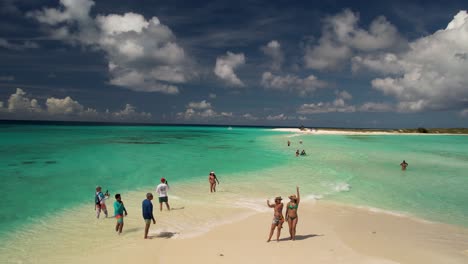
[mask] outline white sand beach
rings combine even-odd
[[[289,262],[300,263],[423,263],[468,263],[468,230],[443,224],[433,223],[382,213],[326,202],[310,202],[300,204],[297,241],[289,241],[287,223],[283,228],[280,241],[266,242],[272,213],[259,213],[240,221],[216,227],[202,235],[188,239],[170,238],[170,233],[156,233],[151,240],[142,240],[142,230],[132,235],[132,239],[115,237],[122,240],[118,247],[111,247],[82,254],[71,259],[69,263],[97,263],[101,262],[120,263],[249,263],[285,263]],[[158,227],[158,223],[152,230]]]

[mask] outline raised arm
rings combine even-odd
[[[298,186],[296,187],[297,191],[297,202],[295,203],[299,204],[300,200],[299,187]]]
[[[273,204],[270,204],[268,199],[267,202],[267,206],[271,208],[272,208],[276,205]]]

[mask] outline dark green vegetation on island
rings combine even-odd
[[[399,133],[404,133],[427,134],[468,134],[468,128],[424,128],[421,127],[417,128],[413,128],[391,129],[358,129],[336,128],[327,128],[326,130],[348,131],[351,132],[376,132]]]

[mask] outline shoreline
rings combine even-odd
[[[309,261],[311,256],[320,263],[377,263],[381,264],[406,263],[468,263],[468,228],[455,225],[429,221],[412,215],[398,214],[388,211],[325,200],[302,200],[298,213],[300,218],[297,231],[297,241],[289,241],[287,223],[284,224],[279,242],[273,241],[266,243],[273,211],[265,205],[262,210],[216,207],[214,211],[201,210],[201,217],[212,223],[194,233],[190,228],[176,230],[182,224],[178,220],[196,212],[177,209],[178,205],[176,196],[172,200],[176,210],[159,212],[157,202],[153,201],[157,224],[151,226],[149,234],[153,239],[147,240],[143,239],[143,225],[138,207],[141,199],[126,195],[127,206],[130,214],[126,217],[123,232],[120,236],[114,233],[115,218],[111,218],[92,221],[93,215],[89,213],[89,206],[80,206],[46,220],[54,226],[35,232],[33,238],[20,233],[14,236],[17,239],[32,239],[37,241],[24,248],[29,256],[21,260],[6,258],[7,263],[86,263],[100,261],[119,263],[141,262],[182,264],[189,263],[261,263],[268,260],[278,263],[292,260],[302,263]],[[71,211],[82,216],[78,219],[69,220],[78,222],[82,230],[63,221],[70,217]],[[50,234],[56,232],[65,232],[57,237]],[[64,230],[65,226],[71,230]]]
[[[270,130],[274,131],[287,132],[302,134],[311,135],[468,135],[468,134],[464,133],[429,133],[407,132],[402,132],[405,130],[397,131],[399,130],[383,131],[375,131],[367,130],[363,129],[362,131],[358,130],[336,129],[320,129],[322,128],[312,129],[306,128],[302,130],[298,128],[273,128]]]
[[[285,223],[279,241],[266,242],[273,212],[259,212],[244,219],[216,226],[202,235],[190,238],[174,239],[170,232],[154,233],[154,226],[150,231],[153,235],[153,239],[144,241],[139,233],[131,239],[124,232],[121,243],[117,248],[108,246],[103,250],[71,259],[71,263],[86,263],[92,261],[110,261],[114,263],[142,262],[161,263],[261,263],[267,260],[276,263],[291,261],[303,263],[312,259],[320,263],[380,263],[384,264],[403,263],[466,263],[468,259],[468,229],[439,223],[425,223],[406,217],[393,216],[326,201],[312,202],[302,202],[298,213],[300,218],[296,241],[289,241],[287,224]]]

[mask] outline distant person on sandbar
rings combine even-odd
[[[274,208],[274,214],[271,226],[269,237],[267,241],[268,242],[270,242],[275,229],[276,227],[277,229],[277,235],[276,239],[278,243],[282,226],[284,222],[283,212],[282,214],[283,207],[282,198],[279,196],[275,198],[275,202],[274,204],[270,204],[269,200],[267,200],[267,206],[271,208]]]
[[[107,208],[105,202],[105,200],[109,198],[109,194],[107,190],[105,194],[102,193],[102,189],[101,186],[97,186],[96,188],[95,199],[95,203],[96,217],[98,218],[100,217],[101,209],[104,213],[106,218],[108,217],[108,213]]]
[[[216,184],[220,184],[216,176],[214,171],[211,171],[209,175],[210,191],[211,192],[216,192]]]
[[[288,139],[287,144],[289,147],[290,145],[290,141]]]
[[[160,211],[162,211],[162,207],[163,201],[166,205],[167,210],[170,210],[170,207],[168,203],[168,197],[167,192],[169,188],[169,187],[168,183],[165,178],[161,178],[161,183],[157,186],[156,191],[158,193],[159,197]]]
[[[299,150],[296,150],[296,154],[295,152],[296,156],[297,158],[300,154]]]
[[[293,194],[293,195],[289,196],[290,202],[289,201],[286,207],[286,214],[285,212],[286,217],[286,221],[288,221],[289,230],[290,236],[290,240],[295,240],[296,234],[296,228],[298,221],[298,216],[297,212],[299,203],[300,202],[299,187],[296,187],[297,192],[297,196]]]
[[[114,203],[114,213],[116,220],[117,223],[116,224],[115,231],[119,233],[119,236],[122,232],[123,227],[124,225],[124,220],[123,222],[124,216],[124,212],[126,217],[128,214],[126,209],[121,199],[121,195],[120,194],[116,194],[115,197],[116,201]]]
[[[306,154],[305,150],[302,150],[301,154],[299,155],[304,156],[306,155]]]
[[[403,161],[400,165],[402,170],[406,170],[406,169],[409,164],[404,160]]]
[[[153,213],[153,205],[151,201],[152,199],[153,201],[153,197],[152,193],[148,193],[146,194],[146,198],[142,203],[142,213],[145,224],[144,238],[147,239],[148,237],[148,233],[151,222],[152,221],[154,225],[156,222]]]

